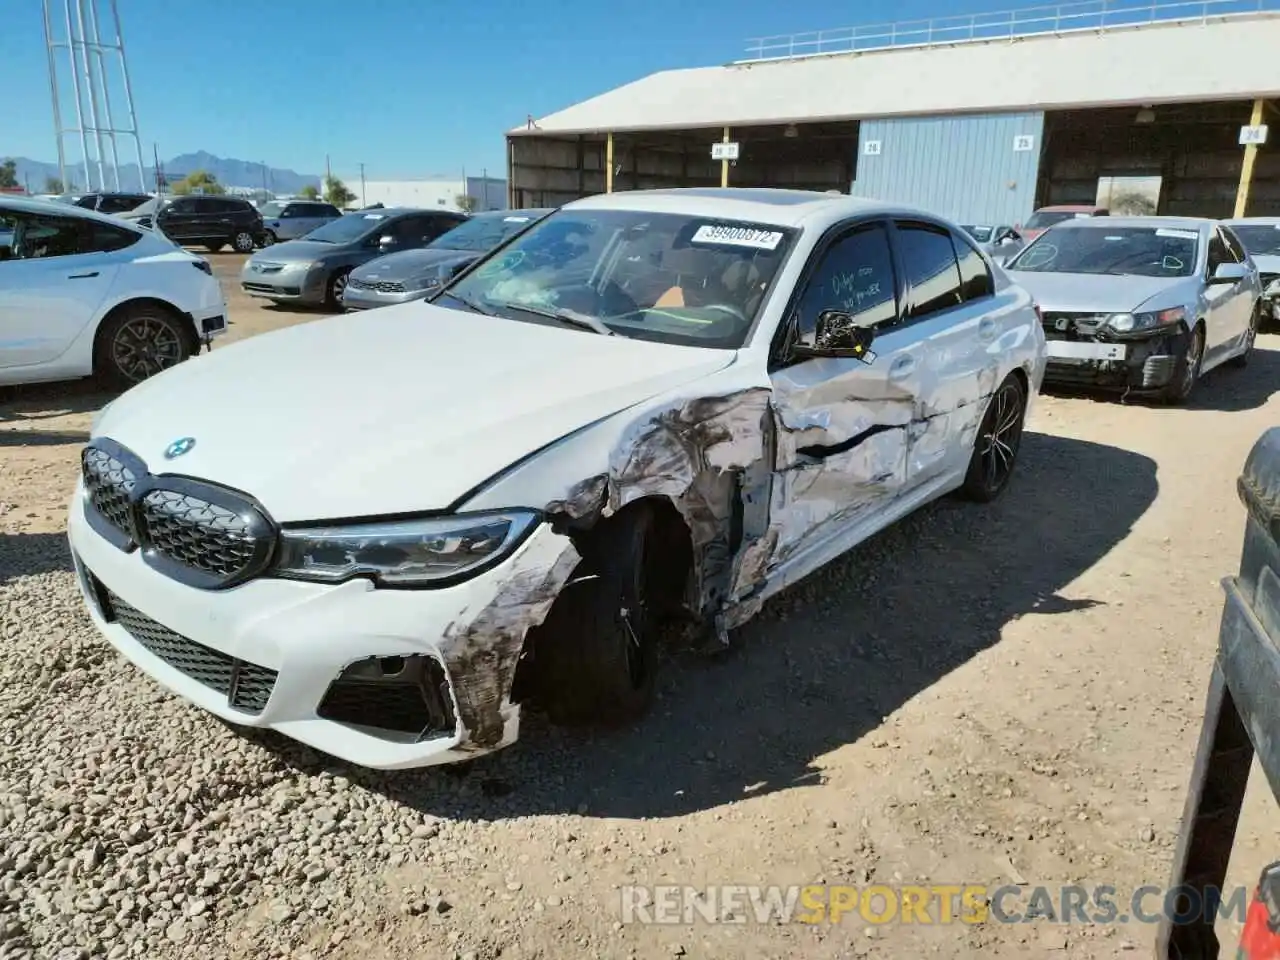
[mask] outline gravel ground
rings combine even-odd
[[[459,769],[383,774],[350,768],[274,736],[242,736],[166,693],[113,654],[82,613],[63,539],[65,508],[91,412],[107,398],[81,385],[15,390],[0,406],[0,884],[0,957],[456,958],[695,957],[1122,957],[1150,951],[1154,928],[1143,925],[886,925],[621,925],[617,887],[632,883],[1108,883],[1122,890],[1167,879],[1222,601],[1216,580],[1236,567],[1243,519],[1233,482],[1249,446],[1280,412],[1271,390],[1280,375],[1280,337],[1264,336],[1250,369],[1211,374],[1190,409],[1172,410],[1076,398],[1044,397],[1027,435],[1015,487],[989,509],[946,500],[905,521],[769,604],[723,663],[678,656],[667,661],[656,711],[635,729],[608,735],[567,734],[531,718],[517,747]],[[1263,792],[1250,798],[1232,877],[1244,884],[1280,849],[1280,834]],[[232,293],[240,257],[212,257],[231,294],[234,338],[320,316],[265,309]]]

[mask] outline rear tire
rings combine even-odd
[[[582,561],[539,630],[534,650],[537,697],[555,724],[619,726],[641,717],[652,703],[657,662],[657,613],[650,590],[653,579],[654,514],[646,505],[639,505],[607,521],[593,536],[591,555]]]
[[[1169,405],[1180,405],[1185,403],[1189,398],[1199,377],[1203,358],[1204,342],[1204,330],[1198,323],[1190,333],[1184,353],[1176,365],[1173,380],[1157,395],[1160,401]]]
[[[100,329],[95,350],[95,371],[111,388],[126,389],[188,359],[195,350],[194,339],[185,322],[171,311],[155,304],[138,304],[127,307],[110,318]]]
[[[238,231],[231,239],[231,244],[236,252],[241,253],[250,253],[256,248],[256,242],[252,234],[247,231]]]
[[[1027,392],[1020,377],[1011,372],[992,395],[982,419],[965,479],[960,491],[963,497],[974,502],[989,503],[998,498],[1007,488],[1013,473],[1025,423]]]

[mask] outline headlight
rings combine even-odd
[[[1181,323],[1186,318],[1186,310],[1180,306],[1166,310],[1141,313],[1123,313],[1110,315],[1104,325],[1116,333],[1127,333],[1138,332]]]
[[[276,571],[279,576],[334,584],[356,577],[370,577],[381,585],[406,587],[436,585],[473,575],[504,558],[519,544],[539,519],[535,511],[515,510],[503,512],[303,529],[288,529],[282,532],[280,554]]]

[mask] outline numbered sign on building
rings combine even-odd
[[[720,142],[712,145],[711,156],[713,161],[735,161],[739,159],[740,149],[739,143],[735,142]]]
[[[864,144],[864,155],[871,156],[877,156],[882,154],[882,141],[878,140],[867,140]]]
[[[1266,143],[1268,134],[1268,127],[1265,123],[1261,125],[1248,125],[1240,127],[1239,142],[1242,145],[1261,145]]]
[[[1016,135],[1013,140],[1013,150],[1016,152],[1026,152],[1034,149],[1034,136],[1030,135]]]

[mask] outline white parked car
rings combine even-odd
[[[1043,379],[1045,341],[1034,304],[956,225],[914,210],[802,191],[693,190],[618,193],[573,202],[483,257],[430,300],[327,319],[246,340],[146,382],[110,404],[93,426],[69,520],[71,546],[90,612],[107,639],[147,674],[231,723],[268,727],[356,764],[390,769],[461,760],[514,741],[522,703],[537,701],[558,721],[622,722],[643,712],[653,691],[656,623],[668,615],[700,618],[713,645],[785,588],[914,509],[952,490],[989,502],[1009,484],[1028,406]]]
[[[226,330],[226,311],[221,291],[208,262],[182,250],[161,235],[82,208],[30,199],[0,198],[0,385],[62,380],[98,375],[118,386],[130,386],[197,353],[202,345]]]

